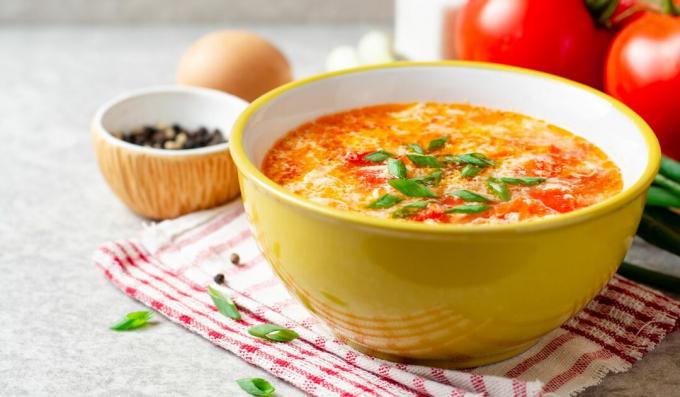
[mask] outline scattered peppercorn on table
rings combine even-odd
[[[2,395],[65,395],[77,390],[79,394],[214,395],[246,395],[235,381],[242,378],[264,378],[273,384],[279,396],[302,396],[300,391],[156,315],[150,320],[153,325],[131,332],[113,332],[108,328],[127,313],[146,309],[110,286],[90,261],[91,252],[103,241],[134,235],[144,221],[134,215],[112,195],[96,168],[87,125],[98,104],[126,89],[173,82],[176,60],[186,45],[202,34],[225,26],[118,28],[72,27],[4,27],[0,28],[0,47],[5,55],[0,63],[0,75],[3,143],[0,147],[0,220],[0,271],[3,296],[0,302],[0,361],[2,365],[0,388]],[[602,385],[587,390],[581,396],[628,396],[651,395],[668,396],[677,393],[680,333],[673,333],[628,373],[607,376]],[[298,77],[322,71],[325,53],[335,46],[356,41],[367,29],[360,26],[328,27],[281,27],[252,28],[280,46],[289,56]],[[644,244],[638,244],[629,255],[631,262],[679,267],[676,258]]]

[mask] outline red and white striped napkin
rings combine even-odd
[[[680,303],[616,275],[604,290],[580,313],[521,355],[496,364],[465,371],[449,370],[387,362],[358,352],[336,339],[329,330],[290,295],[274,275],[254,243],[240,200],[223,207],[196,213],[150,226],[142,234],[141,238],[104,244],[95,252],[94,260],[111,282],[126,293],[167,317],[249,362],[315,396],[511,396],[572,395],[600,382],[607,373],[626,371],[679,325]],[[218,313],[206,291],[215,274],[225,272],[228,287],[221,287],[223,292],[231,296],[243,315],[242,321],[234,321]],[[302,337],[290,343],[272,343],[252,337],[247,332],[248,327],[263,322],[273,323],[296,330]],[[243,266],[232,266],[228,257],[234,252],[240,255]]]

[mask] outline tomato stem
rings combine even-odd
[[[662,5],[662,12],[669,15],[676,16],[680,16],[680,8],[675,6],[673,0],[663,0]]]

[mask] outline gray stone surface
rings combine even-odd
[[[318,23],[329,22],[377,22],[388,23],[393,17],[393,0],[203,0],[27,0],[1,0],[0,5],[0,22],[21,23],[146,23],[166,23],[170,22],[193,23],[222,22],[282,22],[287,23],[314,22]]]
[[[97,106],[112,96],[136,87],[173,82],[175,64],[184,47],[201,34],[219,27],[205,25],[189,27],[46,28],[0,27],[0,325],[0,396],[52,396],[75,395],[100,396],[209,396],[242,395],[233,380],[247,375],[271,378],[282,396],[298,396],[301,392],[160,317],[156,326],[136,333],[113,333],[106,328],[124,313],[143,307],[111,286],[89,260],[94,249],[103,241],[135,235],[143,220],[130,213],[111,193],[96,168],[87,126]],[[626,374],[608,376],[603,385],[584,393],[588,396],[672,396],[680,389],[680,333],[675,333]],[[368,26],[309,26],[250,27],[276,42],[288,54],[299,77],[320,71],[325,53],[335,45],[355,42]],[[659,255],[653,250],[643,252],[641,258],[653,260]],[[668,262],[678,258],[665,258],[658,262]]]

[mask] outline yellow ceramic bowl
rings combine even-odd
[[[133,211],[148,218],[157,219],[174,218],[183,214],[220,205],[237,196],[239,192],[235,166],[229,153],[229,142],[207,147],[183,150],[167,150],[135,145],[114,137],[111,133],[128,131],[146,125],[178,123],[186,128],[193,129],[203,126],[207,128],[218,128],[225,134],[229,133],[237,116],[248,106],[245,101],[229,94],[203,88],[180,86],[162,86],[141,89],[115,98],[102,106],[96,114],[92,123],[93,142],[98,163],[103,176],[115,194]]]
[[[326,322],[337,335],[358,348],[386,358],[453,367],[470,367],[498,361],[522,352],[581,309],[600,291],[616,270],[631,243],[643,210],[645,193],[656,172],[660,156],[658,144],[650,128],[627,107],[600,92],[562,78],[523,69],[482,63],[443,62],[435,63],[399,63],[331,73],[288,84],[257,99],[241,116],[233,130],[231,152],[238,169],[244,203],[260,247],[283,282],[308,308]],[[260,168],[264,155],[276,140],[299,124],[327,113],[373,104],[424,101],[464,102],[513,111],[546,120],[584,137],[601,147],[621,168],[625,190],[599,204],[555,217],[516,224],[490,225],[435,225],[375,218],[322,206],[287,192],[261,173]]]

